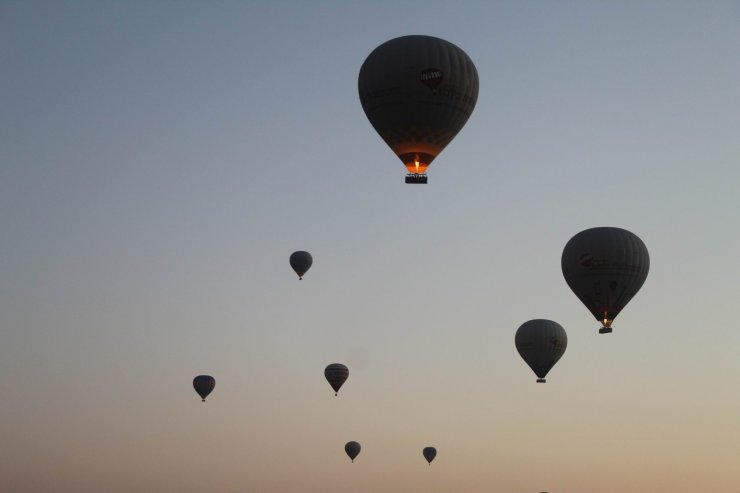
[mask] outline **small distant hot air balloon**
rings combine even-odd
[[[479,84],[477,71],[472,61],[464,51],[450,42],[431,36],[411,35],[396,38],[383,43],[372,51],[361,67],[358,80],[358,90],[362,107],[371,124],[409,171],[405,183],[427,183],[426,169],[462,128],[472,113],[477,100]]]
[[[358,442],[354,441],[350,441],[345,444],[345,450],[346,454],[350,457],[351,461],[353,462],[360,452],[362,446]]]
[[[424,457],[430,465],[436,456],[437,452],[435,447],[425,447],[422,452],[422,453]]]
[[[193,386],[195,390],[200,396],[202,398],[202,402],[205,402],[206,397],[214,390],[215,386],[215,380],[212,376],[206,375],[199,375],[194,378],[193,382]]]
[[[515,336],[515,345],[520,355],[538,377],[537,383],[546,383],[545,377],[551,369],[563,355],[567,347],[567,335],[563,327],[554,321],[542,319],[534,319],[526,322],[519,327]]]
[[[311,254],[305,251],[297,251],[292,253],[290,257],[290,264],[292,268],[296,273],[299,277],[299,280],[303,278],[301,277],[309,270],[312,265],[313,260]]]
[[[598,227],[582,231],[569,240],[562,253],[561,264],[563,274],[567,284],[597,320],[603,324],[599,333],[612,333],[611,324],[619,313],[638,291],[646,280],[650,264],[648,251],[642,240],[630,231],[613,227]]]
[[[334,390],[336,396],[339,390],[347,379],[349,374],[348,368],[344,365],[339,363],[334,363],[329,365],[325,368],[324,373],[326,379]]]

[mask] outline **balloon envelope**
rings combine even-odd
[[[519,327],[515,336],[515,344],[518,352],[538,377],[538,382],[544,383],[546,375],[562,356],[567,348],[567,335],[563,327],[554,321],[543,319],[535,319],[526,322]]]
[[[345,450],[346,454],[350,457],[353,463],[354,460],[360,452],[362,446],[358,442],[354,441],[350,441],[345,444]]]
[[[562,253],[561,265],[564,278],[571,289],[597,320],[604,324],[600,332],[611,332],[611,325],[614,319],[639,290],[645,281],[649,270],[649,256],[646,246],[638,236],[624,229],[612,227],[598,227],[582,231],[569,240]]]
[[[344,365],[339,363],[334,363],[326,366],[324,373],[325,377],[335,392],[336,396],[341,387],[347,379],[349,374],[348,368]]]
[[[425,459],[426,459],[429,464],[433,461],[436,456],[437,453],[436,448],[432,447],[425,447],[422,452]]]
[[[215,380],[212,376],[206,375],[199,375],[194,378],[193,382],[193,386],[195,390],[200,396],[203,402],[205,402],[206,397],[212,392],[215,387]]]
[[[376,131],[413,175],[423,174],[429,165],[462,128],[472,113],[477,100],[479,84],[477,71],[472,61],[464,51],[450,42],[432,36],[410,35],[389,40],[373,50],[361,66],[358,81],[358,91],[363,110]]]
[[[311,254],[305,251],[297,251],[291,254],[289,261],[292,268],[301,279],[304,274],[309,270],[312,265],[313,260]]]

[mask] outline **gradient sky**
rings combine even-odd
[[[0,1],[0,491],[29,493],[228,492],[376,493],[380,492],[733,493],[740,491],[740,333],[734,316],[740,307],[740,3],[736,1],[385,2]],[[430,167],[428,186],[404,185],[404,168],[373,130],[358,103],[357,76],[365,56],[388,38],[422,33],[447,39],[466,51],[479,69],[480,91],[477,107],[465,128]],[[606,335],[567,287],[560,271],[561,249],[573,234],[593,226],[619,226],[641,236],[652,255],[649,278]],[[513,347],[517,326],[532,318],[551,318],[565,327],[570,339],[566,353],[541,386]],[[334,361],[348,364],[351,374],[337,399],[322,376],[324,366]],[[315,265],[300,283],[287,264],[293,250],[310,250]],[[218,386],[204,405],[191,388],[193,376],[214,374]],[[342,450],[349,439],[364,447],[353,465]],[[427,444],[438,447],[437,459],[429,468],[420,453]]]

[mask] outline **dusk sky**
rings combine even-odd
[[[740,1],[402,1],[374,2],[18,1],[0,0],[0,411],[0,493],[298,493],[539,493],[737,493],[740,489],[740,259]],[[428,169],[428,185],[404,185],[405,168],[371,127],[358,101],[357,76],[368,53],[389,39],[408,34],[439,36],[462,48],[477,66],[481,86],[477,106],[464,128]],[[630,229],[646,243],[652,261],[646,283],[605,334],[563,280],[559,259],[566,242],[578,232],[598,225]],[[556,320],[569,334],[566,352],[541,385],[514,348],[514,332],[524,321],[538,318]],[[349,378],[336,398],[322,370],[335,361],[349,366]],[[296,249],[312,252],[314,265],[300,282],[287,261]],[[204,405],[191,386],[197,374],[214,375],[217,386]],[[343,451],[350,439],[363,445],[353,465]],[[439,453],[429,467],[420,452],[431,444]]]

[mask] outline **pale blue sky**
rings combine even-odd
[[[61,2],[0,1],[0,336],[0,480],[10,491],[37,492],[398,492],[486,491],[733,493],[739,490],[740,337],[734,317],[740,297],[740,170],[740,4],[736,2]],[[430,167],[428,186],[404,185],[404,168],[366,121],[357,97],[357,73],[366,56],[380,43],[404,34],[427,34],[450,40],[468,53],[480,72],[479,104],[464,129]],[[643,238],[651,254],[651,271],[643,288],[605,336],[562,279],[559,257],[567,240],[582,229],[606,225],[627,228]],[[512,342],[518,325],[534,317],[556,319],[569,333],[569,347],[543,387],[518,356]],[[321,374],[331,362],[345,362],[352,373],[337,399]],[[189,384],[198,373],[212,373],[218,384],[208,403],[202,405]],[[300,283],[287,264],[293,250],[310,250],[315,265]],[[348,440],[361,441],[364,450],[352,465],[343,453]],[[439,450],[431,469],[420,455],[427,444]]]

